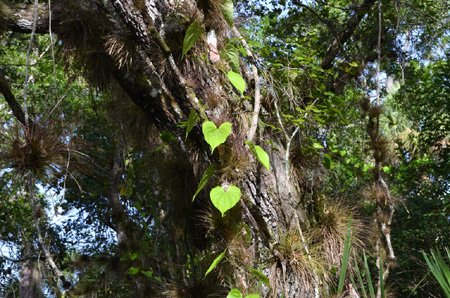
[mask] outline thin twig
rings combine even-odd
[[[35,0],[33,18],[33,24],[32,29],[29,46],[28,48],[26,60],[25,78],[24,87],[24,106],[25,120],[25,124],[28,125],[29,117],[28,110],[27,95],[27,91],[29,76],[28,77],[30,59],[30,55],[33,43],[33,41],[36,30],[38,15],[38,0]]]

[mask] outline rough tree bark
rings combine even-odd
[[[292,131],[287,131],[284,138],[275,137],[261,127],[257,128],[254,142],[264,147],[261,139],[270,139],[278,150],[266,150],[270,156],[271,169],[269,173],[252,158],[244,142],[251,126],[254,111],[232,86],[220,69],[224,63],[211,61],[207,58],[180,55],[185,31],[190,24],[196,20],[205,27],[208,33],[214,31],[220,51],[226,37],[233,35],[232,30],[223,19],[217,1],[212,1],[118,0],[101,1],[89,0],[56,0],[52,2],[51,26],[67,51],[74,55],[86,67],[88,79],[104,87],[113,83],[119,85],[156,126],[161,131],[169,131],[177,138],[171,148],[192,165],[192,174],[199,179],[208,165],[213,162],[229,165],[230,160],[223,160],[228,152],[239,159],[250,159],[250,163],[234,166],[234,173],[220,176],[223,185],[235,184],[242,189],[242,218],[250,227],[253,235],[252,246],[247,252],[255,254],[248,258],[258,265],[267,264],[263,271],[268,274],[269,270],[285,292],[285,297],[318,297],[317,288],[306,289],[302,280],[288,265],[276,247],[281,235],[298,228],[307,220],[300,200],[301,190],[290,177],[289,148]],[[218,124],[228,121],[232,123],[232,133],[225,145],[212,154],[203,137],[200,124],[196,125],[188,139],[184,141],[185,130],[176,126],[179,122],[187,120],[190,110],[195,110],[204,121],[209,120]],[[33,5],[15,4],[11,1],[0,1],[0,22],[4,28],[19,32],[31,32]],[[40,3],[37,33],[49,33],[49,7]],[[210,47],[203,36],[194,46],[192,52],[209,54]],[[340,44],[338,40],[330,49],[335,56]],[[246,95],[253,97],[254,93],[249,80]],[[192,194],[185,194],[187,202],[192,199]],[[357,25],[361,16],[357,15],[353,24]],[[199,98],[203,99],[202,105],[207,104],[205,108],[201,107]],[[366,1],[368,8],[375,1]],[[326,68],[332,62],[326,60]],[[22,121],[22,115],[16,115]]]

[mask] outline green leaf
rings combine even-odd
[[[255,269],[251,268],[252,273],[262,282],[269,288],[271,288],[269,278],[260,271]]]
[[[182,56],[184,56],[198,39],[205,30],[203,27],[199,26],[198,21],[194,21],[188,28],[185,35],[183,43]]]
[[[141,273],[150,278],[153,278],[153,272],[151,271],[141,271]]]
[[[345,240],[344,245],[344,249],[342,262],[340,275],[337,294],[341,296],[343,289],[346,277],[349,261],[350,252],[351,244],[351,228],[352,216],[350,216],[350,217]]]
[[[218,265],[225,255],[227,249],[225,249],[212,263],[205,274],[204,278],[205,277]]]
[[[129,274],[134,275],[138,273],[139,272],[139,268],[137,267],[130,267],[127,272]]]
[[[231,132],[231,123],[227,122],[222,123],[220,127],[217,129],[215,124],[214,123],[210,121],[206,121],[205,123],[204,121],[202,128],[205,139],[207,143],[211,146],[212,150],[211,152],[213,152],[216,147],[225,142],[227,138]]]
[[[313,148],[318,149],[323,149],[324,147],[319,143],[313,143],[312,146]]]
[[[227,76],[234,87],[240,91],[242,95],[245,90],[246,87],[244,79],[238,73],[231,71],[229,71],[227,75]]]
[[[132,261],[136,259],[137,257],[138,259],[139,254],[136,252],[133,253],[129,255],[130,260],[132,260]]]
[[[192,129],[196,123],[200,118],[196,111],[191,109],[190,112],[188,119],[186,133],[186,140],[187,138],[189,133]]]
[[[260,295],[258,294],[250,294],[245,297],[246,298],[260,298]]]
[[[221,2],[220,6],[223,16],[225,20],[232,29],[233,25],[233,17],[234,9],[232,0],[225,0]]]
[[[357,67],[359,65],[355,62],[352,62],[348,64],[353,67]]]
[[[214,168],[215,164],[213,162],[207,169],[203,175],[200,181],[196,191],[193,197],[192,201],[194,201],[199,192],[204,188],[214,172]]]
[[[173,134],[167,131],[163,131],[160,137],[160,139],[164,142],[168,143],[176,140],[175,139],[175,138]]]
[[[236,289],[232,289],[229,293],[226,298],[242,298],[242,294],[239,290],[235,288]]]
[[[252,153],[265,168],[270,172],[270,160],[268,155],[260,146],[256,145],[255,145],[250,141],[246,141],[245,144],[247,144],[249,146]]]
[[[212,189],[210,193],[210,197],[213,204],[222,214],[224,217],[225,212],[234,207],[239,201],[241,196],[241,192],[239,188],[235,186],[229,186],[226,193],[221,186],[219,186]]]
[[[240,68],[239,55],[239,53],[237,49],[231,44],[227,44],[224,50],[225,51],[226,59],[230,65],[232,69],[232,71],[238,73]]]

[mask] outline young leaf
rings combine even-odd
[[[210,121],[206,121],[205,123],[204,121],[202,128],[205,139],[207,143],[211,146],[212,150],[211,152],[213,152],[216,147],[225,142],[227,138],[231,132],[231,123],[227,122],[222,123],[220,127],[217,129],[215,124],[214,123]]]
[[[225,249],[213,262],[210,266],[206,273],[204,277],[206,277],[219,263],[223,258],[225,255],[227,249]]]
[[[239,201],[241,196],[241,192],[239,188],[235,186],[229,186],[226,193],[221,186],[219,186],[212,189],[210,193],[210,197],[213,204],[222,214],[224,217],[224,213],[234,207]]]
[[[245,90],[246,87],[244,79],[238,73],[231,71],[229,71],[227,75],[227,76],[234,87],[240,91],[242,95]]]
[[[242,294],[239,290],[235,288],[236,289],[232,289],[228,294],[226,298],[242,298]]]
[[[203,175],[200,181],[197,189],[193,197],[192,201],[194,201],[199,192],[204,188],[214,172],[214,168],[215,164],[213,162],[207,169]]]
[[[270,160],[268,155],[260,146],[256,145],[249,141],[246,141],[245,144],[247,144],[249,146],[252,153],[265,168],[270,172]]]
[[[231,44],[227,44],[224,50],[225,50],[226,59],[229,63],[232,69],[232,71],[238,73],[239,71],[240,66],[239,59],[239,54],[237,49]]]
[[[183,43],[182,56],[184,56],[198,39],[205,30],[203,27],[199,26],[198,21],[194,21],[188,28],[185,35]]]
[[[189,133],[192,129],[196,123],[200,118],[196,111],[191,109],[190,112],[188,119],[186,133],[186,140],[187,138]]]
[[[232,0],[223,0],[220,6],[223,16],[225,20],[232,29],[233,26],[233,17],[234,9]]]
[[[246,298],[260,298],[260,295],[258,294],[250,294],[245,297]]]

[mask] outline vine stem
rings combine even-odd
[[[255,83],[255,97],[254,110],[250,128],[247,138],[248,141],[253,141],[256,134],[261,104],[261,86],[260,79],[258,74],[258,70],[254,62],[255,58],[248,45],[248,44],[237,29],[237,28],[233,26],[232,31],[233,33],[240,41],[247,53],[247,54],[251,61],[252,72]]]

